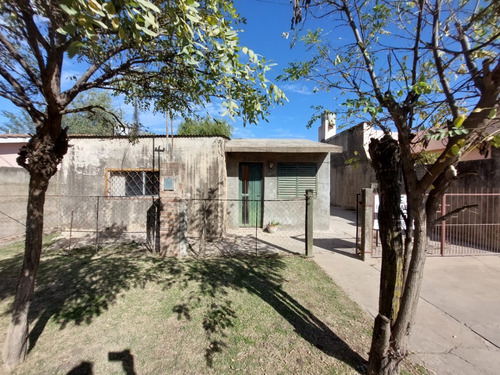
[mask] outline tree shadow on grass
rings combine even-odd
[[[285,280],[282,275],[285,267],[282,257],[276,254],[269,254],[261,257],[242,255],[229,258],[215,258],[199,260],[185,263],[185,269],[182,276],[199,284],[199,293],[204,296],[209,296],[215,300],[205,314],[203,324],[209,343],[205,355],[208,367],[212,365],[214,354],[223,350],[226,345],[224,341],[224,330],[233,325],[236,315],[227,296],[227,289],[242,290],[258,296],[291,324],[298,335],[323,352],[344,362],[353,368],[358,370],[365,365],[365,360],[353,350],[325,324],[309,310],[281,287]],[[189,316],[189,312],[192,307],[189,302],[174,307],[174,311],[179,312],[179,318]]]
[[[285,264],[282,257],[276,254],[267,254],[263,256],[250,256],[246,254],[234,254],[230,256],[180,260],[176,258],[155,258],[133,247],[122,246],[112,251],[101,251],[96,255],[94,248],[82,248],[69,251],[54,251],[43,256],[39,271],[34,299],[30,312],[30,322],[35,324],[30,333],[30,351],[35,346],[48,321],[52,318],[63,330],[68,323],[78,324],[88,324],[114,304],[122,292],[137,287],[142,287],[149,282],[156,283],[167,289],[173,286],[180,288],[195,288],[192,294],[173,308],[179,319],[191,319],[191,311],[206,306],[198,302],[203,299],[211,302],[203,312],[202,326],[205,332],[207,344],[205,355],[207,366],[212,366],[215,354],[221,352],[226,346],[227,329],[233,327],[238,315],[229,297],[229,290],[244,291],[258,296],[289,322],[298,335],[323,352],[342,361],[357,370],[364,366],[365,360],[353,350],[313,313],[283,289]],[[14,296],[16,279],[22,256],[0,260],[0,280],[11,280],[0,288],[0,300]]]
[[[159,261],[138,250],[135,243],[128,246],[123,244],[118,248],[106,251],[100,251],[97,255],[94,247],[77,248],[70,251],[54,250],[43,254],[38,272],[35,292],[29,314],[30,325],[35,322],[30,331],[29,340],[29,352],[34,348],[48,321],[52,318],[63,330],[68,323],[81,324],[90,324],[94,318],[99,316],[114,303],[122,292],[137,287],[142,287],[148,282],[160,282],[166,286],[171,285],[180,271],[176,265],[180,262],[174,258]],[[22,254],[11,258],[0,260],[0,279],[7,281],[0,286],[0,301],[14,296],[22,260]],[[11,314],[11,310],[7,310],[4,314]]]

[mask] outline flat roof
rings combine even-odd
[[[232,139],[226,143],[225,149],[226,153],[231,152],[242,152],[255,153],[259,152],[288,153],[342,153],[342,146],[333,145],[325,143],[313,141],[305,139]]]
[[[31,135],[27,134],[0,134],[0,143],[27,143],[31,137]]]

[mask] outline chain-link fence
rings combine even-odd
[[[133,241],[142,244],[152,251],[160,251],[164,236],[171,237],[184,242],[187,254],[196,255],[221,254],[238,251],[258,253],[273,251],[278,251],[303,254],[305,251],[306,199],[248,201],[211,198],[203,199],[160,199],[156,196],[139,195],[114,197],[108,196],[62,196],[48,195],[46,199],[44,214],[44,234],[55,233],[60,239],[59,243],[67,249],[84,246],[104,246],[108,244]],[[0,196],[0,243],[23,240],[25,233],[27,196]]]

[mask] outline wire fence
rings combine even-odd
[[[171,240],[183,243],[186,255],[198,255],[221,254],[238,251],[257,253],[276,251],[304,254],[305,250],[305,198],[284,200],[234,200],[213,198],[199,199],[161,199],[156,196],[69,196],[47,195],[44,212],[44,234],[54,234],[59,240],[60,245],[69,249],[85,246],[99,247],[122,242],[134,242],[143,245],[151,251],[160,252],[165,242]],[[24,240],[25,234],[27,196],[18,195],[0,196],[0,243]]]

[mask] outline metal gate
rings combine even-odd
[[[480,191],[458,192],[449,192],[443,195],[441,203],[436,212],[436,218],[437,222],[430,234],[430,240],[427,250],[427,256],[462,256],[495,255],[500,254],[500,192],[491,190],[487,192],[480,189]],[[371,252],[371,257],[381,257],[382,251],[378,230],[374,223],[377,213],[372,209],[373,220],[370,221],[372,232],[372,240],[371,249],[364,249],[367,253]],[[371,207],[364,207],[358,199],[357,210],[361,216],[361,211]],[[356,237],[364,229],[359,226]]]
[[[480,255],[494,255],[500,253],[500,193],[469,192],[465,193],[447,193],[443,195],[441,205],[436,214],[437,219],[444,217],[447,218],[437,223],[430,234],[430,242],[428,248],[428,255],[453,256]]]

